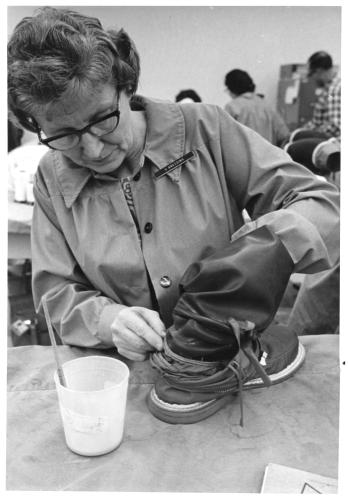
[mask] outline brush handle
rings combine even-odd
[[[62,386],[67,386],[66,381],[63,370],[60,363],[59,359],[57,346],[54,333],[49,314],[45,297],[42,297],[42,301],[44,313],[47,325],[51,343],[53,348],[57,370],[58,377],[60,382]]]

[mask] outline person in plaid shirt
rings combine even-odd
[[[325,334],[339,334],[340,300],[340,267],[339,244],[340,234],[338,226],[330,239],[330,254],[336,253],[336,259],[334,264],[330,269],[323,272],[305,276],[297,296],[288,320],[288,326],[300,335]],[[312,120],[303,127],[309,132],[313,131],[313,138],[317,137],[318,144],[313,152],[311,150],[313,166],[318,167],[315,150],[328,158],[333,149],[336,156],[340,150],[341,80],[335,75],[331,56],[327,52],[320,51],[313,54],[308,61],[308,76],[313,78],[321,91],[315,104]],[[297,154],[301,151],[302,157],[311,140],[310,136],[303,134],[303,130],[299,129],[293,135],[297,145]],[[298,161],[296,157],[288,151],[293,160]]]
[[[340,78],[335,75],[331,56],[322,50],[313,54],[308,61],[308,68],[309,66],[308,76],[314,79],[320,91],[316,102],[314,108],[312,120],[305,125],[305,128],[312,129],[325,133],[328,137],[333,137],[340,138],[341,128],[341,83]]]
[[[331,174],[340,171],[340,155],[341,147],[340,143],[341,127],[341,80],[335,73],[331,56],[327,52],[319,51],[311,55],[308,60],[308,77],[313,79],[317,86],[317,99],[314,106],[312,119],[291,133],[288,143],[283,146],[293,160],[309,168],[313,173],[331,178]]]

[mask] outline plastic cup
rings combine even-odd
[[[65,362],[62,366],[66,381],[67,387],[60,384],[57,372],[53,375],[56,386],[66,442],[67,446],[75,453],[87,456],[95,456],[107,453],[117,448],[121,443],[123,436],[129,374],[129,370],[126,364],[113,358],[101,356],[88,356]]]

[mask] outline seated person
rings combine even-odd
[[[318,51],[311,55],[308,60],[308,77],[314,80],[317,86],[317,99],[314,106],[313,115],[312,119],[291,134],[289,142],[285,147],[292,159],[304,165],[315,173],[326,176],[333,172],[338,172],[340,169],[340,145],[341,123],[341,82],[339,77],[335,73],[331,56],[327,53],[323,51]]]
[[[103,349],[113,348],[128,359],[140,361],[152,356],[156,368],[165,373],[151,399],[150,409],[159,418],[170,420],[177,415],[177,403],[181,404],[183,423],[203,418],[220,408],[213,385],[203,397],[201,387],[213,377],[233,379],[228,391],[237,391],[245,382],[249,388],[260,375],[266,384],[280,381],[289,364],[293,373],[303,361],[303,353],[296,335],[285,329],[263,334],[273,318],[292,272],[313,273],[330,268],[331,262],[327,239],[339,217],[338,194],[334,186],[318,179],[304,167],[292,161],[288,154],[233,118],[218,106],[205,104],[187,105],[148,98],[136,94],[139,78],[140,58],[134,43],[124,30],[105,30],[99,20],[74,11],[46,7],[27,17],[15,28],[8,45],[8,92],[11,111],[24,128],[32,131],[50,150],[41,160],[34,179],[35,204],[32,227],[33,294],[36,310],[42,314],[44,296],[53,327],[65,344]],[[182,375],[188,378],[188,386],[168,389],[171,367],[175,369],[174,382]],[[202,370],[198,387],[193,388],[195,373]],[[245,208],[251,220],[244,224],[242,213]],[[165,398],[165,416],[160,408]],[[220,291],[226,300],[219,300]]]
[[[314,107],[312,120],[291,134],[290,142],[284,147],[292,159],[304,165],[316,174],[322,175],[339,186],[339,176],[337,180],[335,173],[340,170],[341,98],[341,84],[340,79],[335,73],[331,56],[327,52],[319,51],[311,55],[308,60],[308,77],[314,79],[318,89],[318,97]],[[335,263],[329,270],[314,274],[305,275],[297,297],[289,318],[288,326],[299,335],[334,333],[339,333],[340,285],[339,238],[339,227],[335,228],[329,242],[331,256],[336,254]]]
[[[249,127],[257,132],[263,137],[275,145],[280,146],[289,138],[290,133],[288,128],[281,116],[269,105],[263,97],[255,93],[255,85],[248,73],[239,69],[235,69],[226,74],[225,79],[225,84],[232,98],[225,106],[225,110],[234,118],[241,123]]]
[[[202,102],[201,98],[200,97],[195,90],[191,89],[181,90],[175,97],[175,102]]]
[[[314,80],[317,87],[317,99],[314,106],[313,115],[312,119],[301,127],[306,129],[324,133],[326,138],[335,137],[339,139],[341,134],[341,82],[340,78],[335,72],[332,59],[330,55],[322,50],[311,55],[308,60],[308,77]]]

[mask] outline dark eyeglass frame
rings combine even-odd
[[[120,118],[119,101],[118,99],[117,103],[117,107],[115,110],[92,122],[83,128],[79,130],[75,130],[72,132],[60,134],[44,139],[41,135],[41,129],[37,124],[37,132],[38,138],[41,144],[45,145],[52,149],[62,151],[71,149],[77,145],[81,141],[81,136],[90,130],[95,125],[112,117],[116,116],[117,120],[115,126],[111,130],[106,132],[99,135],[91,133],[97,137],[102,137],[111,133],[118,127]],[[51,146],[49,142],[66,137],[70,136],[78,136],[78,142],[74,145],[65,149],[61,149]]]

